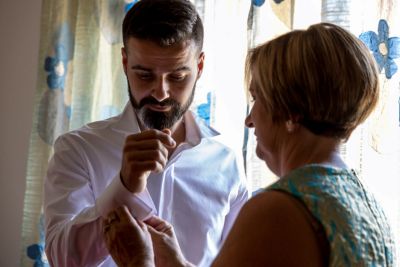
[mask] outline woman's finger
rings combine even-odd
[[[156,230],[160,232],[165,233],[169,235],[172,233],[173,229],[172,225],[168,222],[156,216],[152,216],[152,217],[145,221],[145,223],[149,225]]]

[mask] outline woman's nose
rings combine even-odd
[[[251,119],[251,113],[249,113],[246,118],[245,121],[245,123],[246,127],[250,128],[254,127],[254,125]]]

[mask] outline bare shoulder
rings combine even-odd
[[[277,191],[267,191],[257,195],[249,200],[243,207],[238,216],[233,227],[218,256],[213,265],[214,266],[322,266],[321,252],[318,246],[318,241],[306,212],[299,202],[293,197],[283,192]]]

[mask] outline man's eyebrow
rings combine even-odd
[[[171,72],[184,71],[190,71],[190,68],[187,66],[183,66],[181,67],[180,67],[176,69],[175,69]]]
[[[149,72],[153,71],[151,69],[144,67],[140,65],[135,65],[130,68],[133,70],[140,70]]]

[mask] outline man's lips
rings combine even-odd
[[[166,112],[170,110],[171,108],[171,106],[170,105],[166,105],[150,104],[146,104],[145,106],[149,109],[153,110],[154,111],[162,112]]]

